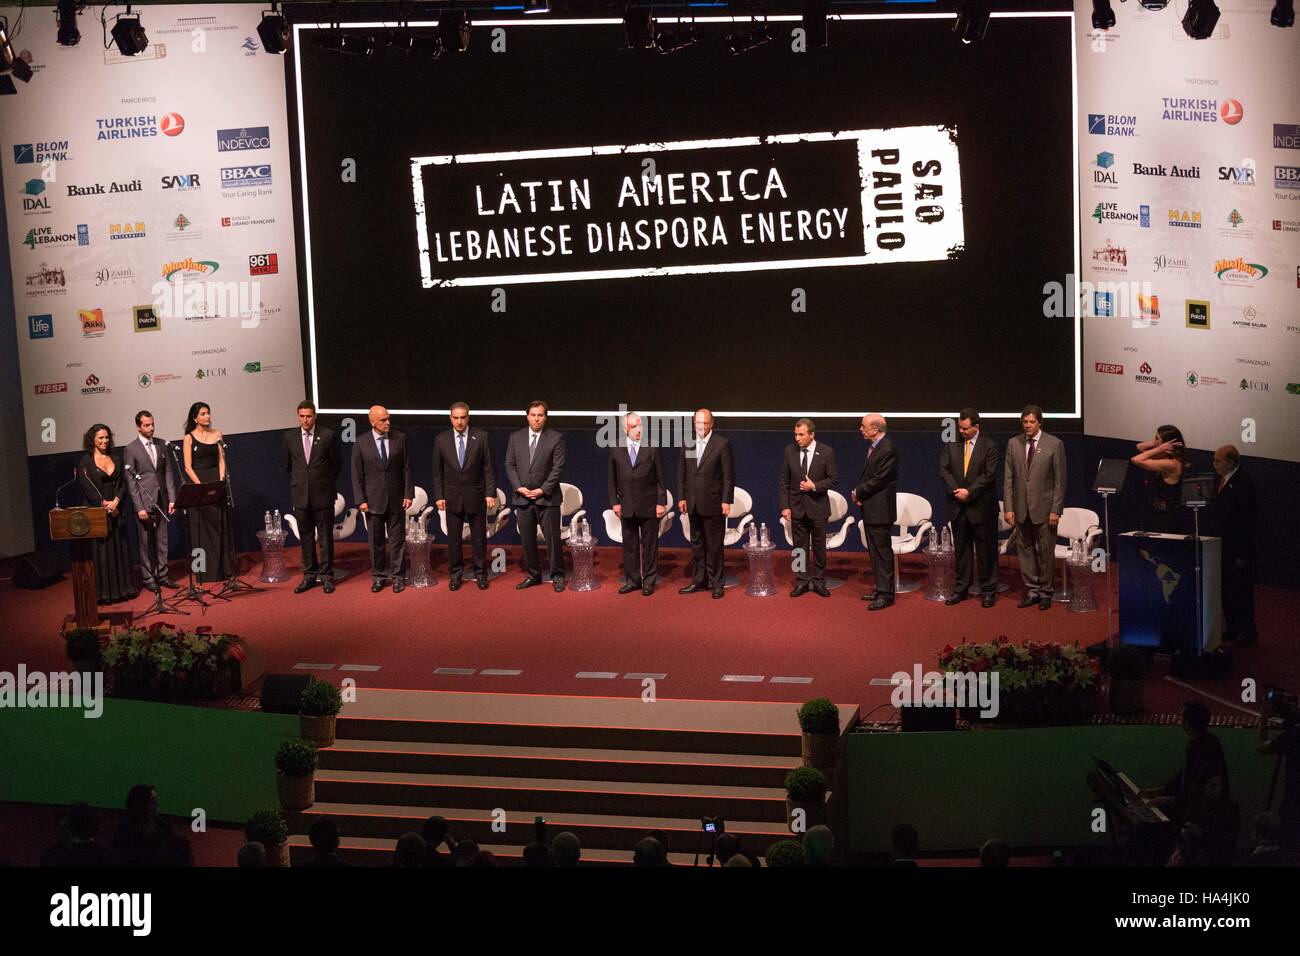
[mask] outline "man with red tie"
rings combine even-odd
[[[1063,442],[1042,430],[1042,409],[1036,405],[1028,405],[1021,413],[1023,434],[1010,440],[1005,455],[1004,480],[1004,518],[1018,530],[1017,551],[1025,592],[1017,606],[1022,609],[1037,604],[1042,611],[1050,610],[1054,591],[1052,584],[1058,523],[1062,512],[1066,483],[1066,462]]]

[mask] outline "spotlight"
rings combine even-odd
[[[1211,36],[1220,17],[1220,10],[1212,0],[1189,0],[1186,12],[1182,21],[1184,31],[1191,39],[1205,39]]]
[[[962,42],[968,44],[983,39],[987,31],[990,17],[990,12],[987,6],[980,0],[958,0],[957,7],[957,16],[952,31],[960,38]]]
[[[550,9],[549,4],[549,0],[523,0],[523,13],[527,15],[530,14],[540,14],[549,13]]]
[[[17,59],[11,43],[7,18],[0,17],[0,74],[7,74],[12,70]]]
[[[805,0],[802,11],[802,25],[810,46],[826,47],[828,43],[827,20],[827,5],[826,0]]]
[[[443,49],[463,53],[469,49],[472,25],[468,12],[463,10],[452,10],[443,13],[438,22],[439,33]]]
[[[26,51],[19,55],[12,46],[9,24],[6,18],[0,18],[0,74],[3,78],[5,94],[17,93],[12,81],[15,78],[25,83],[30,82],[33,74],[30,65],[31,54]]]
[[[57,41],[59,45],[68,46],[74,46],[78,44],[80,39],[80,33],[76,23],[76,17],[79,11],[76,0],[58,0],[56,13],[57,31]]]
[[[1163,10],[1168,4],[1168,0],[1139,0],[1139,4],[1145,9],[1152,12],[1157,12]]]
[[[1288,28],[1293,26],[1295,21],[1294,0],[1276,0],[1270,18],[1270,24],[1280,28]]]
[[[692,22],[691,24],[678,24],[675,28],[662,28],[657,31],[654,38],[654,46],[662,55],[681,51],[700,42],[702,38],[702,30]]]
[[[130,4],[128,4],[126,14],[118,16],[111,32],[112,37],[119,51],[125,56],[135,56],[143,52],[148,46],[148,39],[138,15],[132,16],[130,12]]]
[[[1101,30],[1107,30],[1116,25],[1116,18],[1109,0],[1093,0],[1092,24],[1094,29]]]
[[[622,48],[627,49],[646,49],[655,45],[656,25],[649,10],[645,8],[628,7],[625,12],[622,24]]]
[[[444,45],[442,37],[438,34],[426,35],[416,35],[407,31],[390,35],[388,42],[389,49],[395,52],[403,52],[415,57],[432,60],[440,59],[444,51]]]
[[[290,30],[286,19],[278,10],[279,4],[273,0],[271,12],[264,12],[257,28],[257,32],[262,43],[263,49],[270,54],[284,54],[290,43]]]
[[[726,42],[733,56],[756,49],[776,39],[779,32],[776,26],[772,24],[757,24],[750,29],[726,35]]]

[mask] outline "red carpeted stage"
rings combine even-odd
[[[654,596],[617,595],[620,549],[599,548],[596,561],[599,591],[556,594],[547,586],[516,592],[518,549],[509,549],[511,567],[483,593],[472,586],[448,592],[443,545],[433,547],[435,587],[371,594],[366,545],[345,543],[338,548],[339,565],[350,573],[330,596],[318,588],[297,596],[297,551],[289,555],[291,579],[205,610],[187,604],[191,616],[163,618],[184,628],[202,624],[239,635],[248,647],[245,686],[255,686],[265,672],[313,673],[325,679],[355,678],[360,686],[480,692],[637,697],[645,676],[654,677],[659,698],[715,700],[800,701],[817,695],[860,706],[864,715],[886,705],[875,717],[890,717],[889,688],[869,683],[918,664],[932,669],[943,646],[963,639],[1024,638],[1091,644],[1105,635],[1105,611],[1075,615],[1058,603],[1049,611],[1016,608],[1020,580],[1012,559],[1003,558],[1000,578],[1011,587],[990,610],[975,600],[952,607],[923,599],[921,592],[899,595],[894,607],[871,614],[859,595],[871,588],[871,571],[865,554],[829,556],[828,574],[847,581],[826,600],[810,593],[794,601],[786,596],[793,582],[778,560],[778,596],[752,599],[742,592],[747,576],[739,550],[728,550],[728,570],[743,582],[718,601],[704,593],[680,596],[687,549],[661,550],[662,579]],[[1241,678],[1300,686],[1300,655],[1294,647],[1300,596],[1290,590],[1257,589],[1260,644],[1237,653],[1231,678],[1193,682],[1216,714],[1242,715],[1225,702],[1239,701]],[[72,604],[71,581],[39,591],[16,590],[8,580],[0,585],[8,633],[5,660],[54,671],[68,666],[57,631]],[[1165,666],[1156,665],[1147,683],[1147,710],[1174,713],[1192,692],[1168,680]],[[244,556],[243,577],[254,583],[260,571],[257,554]],[[925,563],[904,561],[903,574],[924,577]],[[148,607],[147,591],[129,605],[138,613]]]

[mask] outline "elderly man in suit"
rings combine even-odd
[[[997,562],[998,556],[997,523],[998,509],[995,486],[999,455],[992,440],[980,436],[980,413],[972,407],[959,412],[958,426],[961,442],[947,442],[941,454],[939,473],[948,490],[948,520],[952,528],[955,557],[955,594],[946,600],[945,604],[954,605],[966,599],[972,582],[972,545],[974,549],[983,608],[994,607],[997,594]]]
[[[1009,440],[1005,454],[1003,492],[1006,521],[1017,529],[1017,551],[1025,592],[1018,604],[1018,608],[1026,608],[1036,603],[1042,611],[1051,610],[1057,526],[1062,512],[1066,483],[1066,459],[1063,442],[1042,430],[1043,413],[1039,406],[1029,405],[1021,412],[1022,434]]]
[[[666,512],[664,479],[660,450],[642,443],[642,417],[633,411],[624,417],[626,443],[610,449],[608,473],[609,494],[612,510],[619,519],[623,544],[623,567],[625,582],[618,593],[626,594],[640,589],[645,597],[653,594],[657,581],[658,524]]]
[[[1255,560],[1255,542],[1258,513],[1255,487],[1249,475],[1240,470],[1240,455],[1235,446],[1225,445],[1215,450],[1213,466],[1219,478],[1214,496],[1210,500],[1207,517],[1210,533],[1219,535],[1222,541],[1221,564],[1221,590],[1224,619],[1224,640],[1233,642],[1236,647],[1253,645],[1257,638],[1253,579]]]
[[[370,429],[357,437],[352,457],[352,479],[359,510],[366,516],[372,564],[372,593],[379,593],[391,579],[393,593],[400,593],[405,586],[402,574],[404,552],[406,511],[414,498],[414,487],[404,434],[392,429],[388,409],[377,405],[369,409]]]
[[[690,535],[694,567],[692,584],[678,590],[681,595],[710,590],[714,599],[725,597],[724,550],[725,522],[734,498],[734,465],[732,449],[727,439],[713,432],[713,416],[708,408],[700,408],[694,415],[694,446],[683,450],[678,469],[679,511],[689,517]]]
[[[566,449],[564,437],[556,430],[545,427],[549,408],[544,401],[531,402],[527,410],[527,426],[511,434],[508,442],[506,464],[507,475],[513,489],[513,499],[524,556],[525,578],[515,588],[521,590],[542,584],[536,530],[541,525],[547,549],[549,577],[556,592],[562,592],[565,586],[561,533],[561,515],[562,493],[560,478],[565,462]]]
[[[302,593],[321,583],[326,594],[333,593],[333,525],[337,478],[342,466],[342,458],[333,430],[317,424],[315,404],[305,399],[297,407],[298,427],[285,433],[283,441],[283,459],[285,470],[290,475],[291,500],[298,527],[302,553],[303,579],[294,592]],[[317,538],[319,538],[319,564],[317,557]]]
[[[179,487],[179,477],[168,459],[166,443],[155,437],[155,421],[149,410],[141,410],[134,416],[139,438],[123,447],[123,461],[127,476],[127,494],[139,522],[141,571],[144,585],[149,591],[158,592],[162,587],[179,588],[178,584],[170,579],[167,568],[169,520],[164,519],[162,512],[169,516],[175,513],[174,503]]]
[[[887,435],[887,420],[879,414],[869,413],[861,418],[860,432],[869,444],[867,459],[860,476],[860,480],[853,494],[854,500],[861,507],[862,523],[867,530],[867,542],[875,579],[875,590],[861,598],[870,602],[868,611],[876,611],[892,606],[895,598],[894,560],[891,530],[897,519],[897,480],[900,461],[892,439]]]
[[[802,570],[796,572],[796,584],[790,593],[790,597],[799,597],[811,590],[821,597],[830,597],[825,581],[827,527],[830,514],[829,490],[838,482],[838,470],[833,448],[815,439],[815,424],[811,419],[801,418],[794,425],[794,442],[786,447],[779,480],[778,503],[782,518],[790,523],[794,547],[803,552]]]
[[[488,435],[484,430],[469,427],[469,407],[463,401],[450,405],[451,429],[440,434],[434,443],[433,492],[436,508],[445,512],[448,541],[449,591],[460,589],[463,576],[463,526],[469,525],[475,580],[480,591],[488,588],[486,540],[487,512],[496,507],[496,481]]]

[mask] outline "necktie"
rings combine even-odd
[[[963,471],[963,477],[968,472],[970,460],[972,452],[973,442],[968,440],[965,445]]]
[[[806,479],[808,476],[808,452],[806,448],[802,450],[801,461],[801,469]]]
[[[1027,474],[1032,467],[1032,463],[1035,458],[1037,438],[1031,439],[1027,456],[1026,469]]]
[[[1221,494],[1226,486],[1227,478],[1222,478],[1218,489],[1218,493]]]
[[[637,457],[637,445],[633,443],[629,445],[629,454],[631,465],[635,468]]]
[[[536,432],[532,432],[530,436],[529,461],[530,466],[533,464],[535,453],[536,452],[537,436]]]
[[[303,448],[305,461],[309,464],[310,462],[311,450],[311,433],[304,431],[302,436],[303,440]]]
[[[459,433],[458,436],[458,446],[457,450],[459,467],[463,469],[465,458],[465,437],[463,433]]]
[[[388,461],[387,439],[386,436],[380,436],[380,452],[381,462],[386,465]]]
[[[868,462],[874,451],[875,443],[869,444],[868,457]]]
[[[157,468],[157,456],[156,449],[152,441],[149,441],[146,446],[152,465],[156,471]]]

